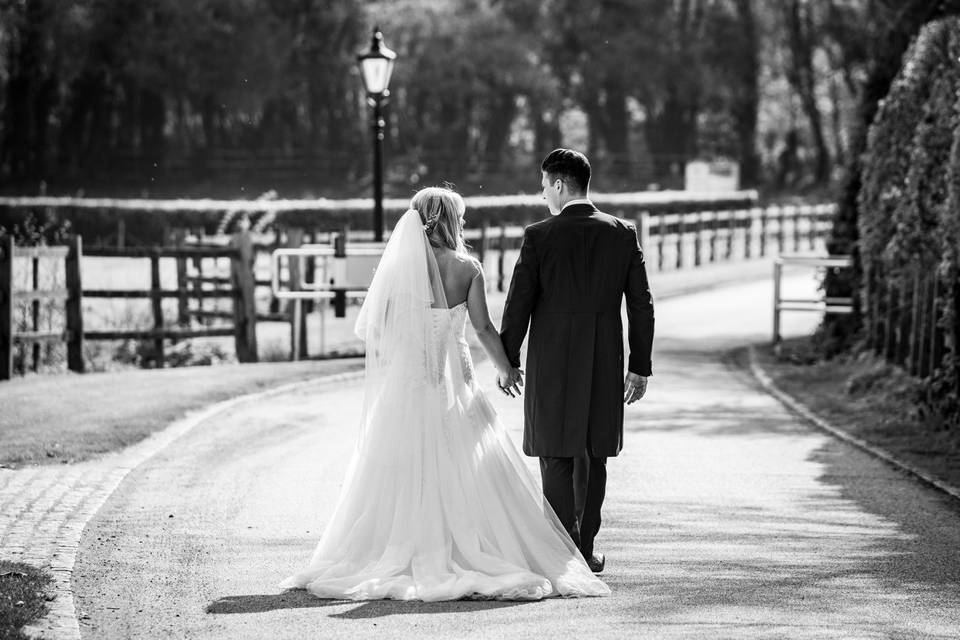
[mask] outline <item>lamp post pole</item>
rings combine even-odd
[[[384,225],[383,214],[383,147],[385,124],[382,114],[382,102],[380,96],[372,97],[373,105],[373,114],[374,150],[373,158],[374,206],[373,216],[374,232],[374,240],[379,243],[383,241],[383,229]]]
[[[382,103],[389,95],[388,86],[396,54],[383,44],[383,38],[379,28],[374,27],[369,50],[358,55],[358,61],[369,103],[373,108],[373,116],[372,127],[374,136],[373,171],[374,210],[373,214],[374,238],[378,243],[383,241],[383,147],[385,124],[382,113]]]

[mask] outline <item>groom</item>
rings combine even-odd
[[[616,456],[622,448],[624,403],[630,404],[644,396],[651,365],[654,316],[643,256],[633,224],[599,211],[588,198],[591,165],[581,152],[558,148],[545,157],[541,166],[541,188],[552,217],[527,227],[511,281],[501,327],[501,338],[512,366],[520,367],[520,349],[530,326],[526,370],[524,454],[540,457],[543,493],[593,571],[602,572],[606,557],[594,550],[594,540],[601,523],[601,507],[605,493],[607,457]],[[624,373],[621,303],[625,295],[629,330],[628,372]]]

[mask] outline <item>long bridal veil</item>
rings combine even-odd
[[[377,414],[377,407],[396,400],[405,393],[423,393],[423,385],[443,379],[445,340],[437,338],[433,309],[446,309],[447,303],[436,259],[424,231],[419,213],[411,209],[402,216],[392,232],[356,321],[355,332],[365,343],[365,397],[360,438],[361,442],[367,435],[368,426]]]
[[[387,598],[431,601],[473,597],[532,599],[558,595],[607,595],[610,589],[592,574],[540,492],[539,485],[473,377],[472,362],[464,334],[467,312],[463,305],[448,309],[436,260],[417,211],[408,211],[398,222],[388,242],[355,326],[366,345],[365,397],[360,431],[336,506],[307,567],[282,582],[280,588],[305,588],[318,597],[360,600]]]

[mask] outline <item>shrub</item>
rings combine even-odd
[[[960,249],[960,68],[960,18],[950,18],[926,24],[908,51],[902,69],[877,114],[868,134],[868,154],[864,159],[862,175],[863,187],[859,196],[861,245],[859,251],[865,267],[864,289],[867,296],[896,287],[902,295],[902,304],[892,304],[899,318],[874,305],[864,305],[869,327],[881,322],[894,322],[899,347],[888,355],[895,363],[902,363],[908,340],[914,353],[930,354],[940,337],[923,337],[913,323],[911,297],[924,290],[912,291],[913,275],[919,275],[921,283],[937,272],[941,283],[937,306],[933,311],[943,334],[944,348],[938,361],[931,362],[932,373],[922,400],[948,423],[960,419],[960,337],[958,333],[958,253]],[[921,306],[917,318],[919,324],[928,311]],[[868,379],[854,382],[854,387],[872,384]]]

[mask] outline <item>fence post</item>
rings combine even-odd
[[[505,283],[505,262],[506,240],[506,224],[500,224],[500,232],[498,240],[497,289],[498,292],[504,292]]]
[[[748,259],[752,258],[753,238],[755,216],[756,208],[751,208],[746,210],[746,223],[744,226],[744,259]]]
[[[782,265],[779,258],[774,263],[774,289],[773,312],[773,344],[776,349],[779,345],[781,340],[780,333],[780,307],[781,289]]]
[[[938,275],[934,273],[932,285],[932,293],[931,336],[929,358],[929,366],[931,373],[939,366],[942,355],[942,341],[943,335],[939,323],[940,292],[939,279]]]
[[[678,213],[676,250],[676,269],[682,269],[684,261],[684,243],[685,227],[684,214],[682,213]]]
[[[176,257],[176,262],[178,297],[178,324],[183,325],[188,325],[190,321],[187,272],[187,258],[181,255]],[[174,244],[176,248],[183,248],[186,244],[186,229],[179,228],[174,231]]]
[[[736,223],[738,210],[728,210],[727,213],[728,217],[727,222],[727,235],[724,259],[728,261],[732,259],[733,253],[734,238],[736,231]]]
[[[866,276],[866,302],[868,306],[870,315],[868,319],[869,327],[869,345],[872,351],[879,355],[882,349],[883,335],[883,323],[881,315],[882,312],[880,300],[881,295],[879,282],[874,273]]]
[[[281,248],[282,245],[281,238],[283,231],[282,227],[279,224],[273,223],[272,228],[274,233],[271,251]],[[280,307],[281,303],[280,299],[274,296],[271,289],[271,297],[268,311],[272,314],[280,313]]]
[[[759,249],[761,258],[766,256],[766,249],[768,232],[767,228],[768,214],[769,207],[765,207],[760,209],[760,226]]]
[[[816,205],[808,209],[808,247],[811,252],[816,249],[816,229],[818,222],[818,213],[821,205]]]
[[[899,309],[899,288],[894,284],[888,280],[888,285],[886,293],[887,304],[885,312],[885,333],[883,349],[883,355],[885,360],[891,363],[895,361],[897,346],[896,340],[897,336],[896,326],[898,321]]]
[[[785,238],[785,225],[786,213],[784,205],[774,205],[777,209],[778,213],[777,218],[777,248],[778,254],[782,254],[784,252]]]
[[[802,210],[803,207],[795,205],[792,210],[792,224],[793,246],[793,251],[798,253],[800,246],[800,222]]]
[[[256,314],[252,240],[249,232],[240,232],[234,235],[232,244],[237,250],[237,254],[231,257],[231,273],[234,289],[234,298],[235,350],[239,362],[257,362]]]
[[[663,213],[662,212],[658,214],[658,243],[657,241],[658,252],[657,263],[658,271],[663,271],[664,263],[664,241],[666,234],[666,226]]]
[[[84,332],[82,310],[82,279],[81,274],[82,238],[78,236],[72,236],[69,242],[69,251],[65,263],[65,282],[68,293],[66,304],[67,354],[68,369],[82,374],[85,370],[83,354],[83,336]]]
[[[304,282],[310,285],[315,283],[316,272],[317,268],[316,263],[316,258],[312,256],[306,258],[304,262],[305,273],[304,274]],[[307,315],[315,311],[317,306],[316,301],[312,300],[305,300],[304,308]],[[317,244],[318,240],[318,231],[314,228],[309,234],[308,244]],[[304,339],[304,345],[306,345],[306,333]],[[256,246],[254,249],[254,255],[256,255]],[[305,231],[305,239],[307,239],[307,235]]]
[[[899,315],[899,325],[897,337],[896,364],[902,367],[906,367],[908,363],[911,327],[910,301],[911,295],[909,283],[903,280],[900,292]]]
[[[150,258],[151,274],[151,303],[155,330],[162,330],[164,326],[162,303],[160,275],[159,260],[159,250],[154,250],[151,254]],[[164,343],[164,339],[161,335],[154,339],[154,348],[157,360],[157,368],[164,368],[165,364]]]
[[[919,347],[920,349],[918,370],[921,378],[925,378],[929,375],[931,370],[930,363],[930,353],[929,342],[932,338],[932,333],[933,323],[930,322],[931,317],[935,315],[935,310],[931,308],[932,298],[932,284],[929,277],[924,277],[922,285],[922,322],[920,330],[920,336]]]
[[[909,362],[908,370],[912,376],[916,376],[919,368],[919,357],[921,349],[920,343],[922,338],[921,337],[920,330],[923,323],[922,316],[922,298],[920,289],[921,285],[919,269],[915,266],[912,270],[912,293]]]
[[[487,246],[489,227],[489,221],[484,218],[480,231],[480,238],[479,245],[477,248],[478,257],[481,265],[485,265],[485,259],[487,250]]]
[[[209,319],[203,315],[205,308],[205,304],[203,294],[204,288],[203,279],[204,275],[203,264],[203,256],[196,256],[192,258],[194,267],[196,274],[195,278],[192,282],[192,291],[195,295],[196,299],[197,311],[201,313],[198,316],[198,322],[204,326],[210,325]]]
[[[300,299],[289,301],[288,312],[291,318],[291,359],[295,361],[307,356],[307,339],[305,307]],[[289,289],[294,290],[299,290],[303,275],[301,267],[302,259],[298,256],[291,256],[288,269],[289,277]],[[291,227],[288,231],[286,244],[288,248],[300,248],[303,243],[303,232],[301,228]]]
[[[702,243],[703,221],[704,213],[699,211],[692,214],[695,216],[694,229],[694,266],[696,267],[701,265],[702,261]]]
[[[719,211],[701,212],[701,217],[705,219],[708,229],[708,237],[709,255],[708,260],[711,264],[716,261],[716,250],[717,226],[719,219]]]
[[[30,305],[30,315],[32,331],[38,332],[40,327],[40,300],[34,298]],[[30,260],[31,272],[31,287],[33,291],[39,290],[39,278],[40,258],[36,256]],[[38,342],[34,342],[31,349],[32,355],[32,368],[35,374],[38,372],[41,359],[41,344]],[[26,354],[25,352],[23,367],[26,371]]]
[[[13,260],[14,242],[12,236],[0,237],[0,380],[8,380],[12,378],[13,372],[13,314],[14,310],[13,299]]]

